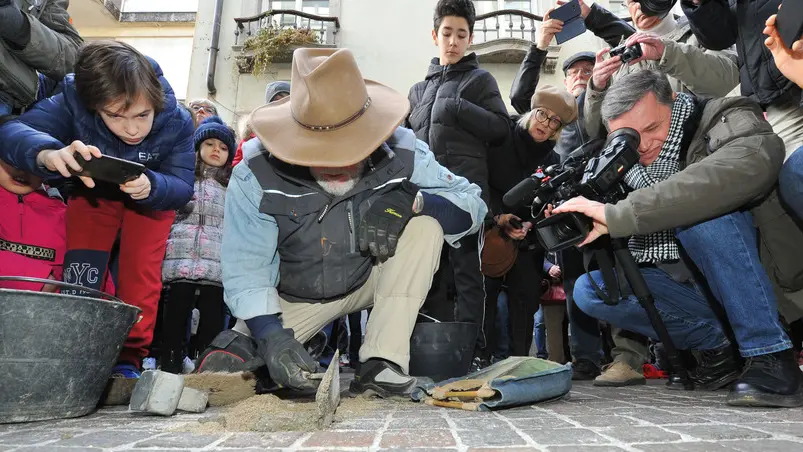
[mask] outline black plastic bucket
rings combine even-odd
[[[466,375],[470,368],[474,353],[479,328],[478,324],[459,322],[417,323],[411,336],[410,349],[410,375],[430,377],[436,382]]]
[[[8,289],[0,289],[0,388],[0,423],[10,423],[76,417],[90,413],[96,408],[124,342],[140,311],[116,298],[90,289],[54,281],[32,278],[0,277],[0,280],[9,280],[45,283],[80,290],[113,299],[109,301],[89,297]]]

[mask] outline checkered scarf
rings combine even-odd
[[[640,164],[635,165],[625,176],[624,180],[627,185],[634,189],[646,188],[664,180],[679,171],[681,146],[683,135],[683,126],[694,110],[694,102],[692,97],[683,93],[678,93],[672,108],[670,126],[667,138],[656,160],[646,167]],[[680,259],[679,251],[674,232],[670,229],[646,235],[635,235],[629,239],[629,248],[637,263],[656,263],[676,260]]]

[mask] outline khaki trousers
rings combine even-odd
[[[550,304],[542,304],[541,307],[544,311],[544,320],[546,331],[546,346],[549,360],[562,364],[566,363],[564,340],[564,321],[566,313],[566,308],[565,304],[556,305]]]
[[[437,271],[443,242],[443,232],[439,223],[431,217],[423,216],[411,219],[399,239],[395,255],[383,263],[375,265],[369,278],[361,288],[341,299],[326,303],[307,303],[289,302],[281,298],[283,327],[293,329],[297,340],[304,344],[326,325],[341,317],[373,306],[366,328],[365,339],[359,353],[360,362],[373,358],[381,358],[399,365],[405,373],[409,372],[409,349],[410,339],[418,314],[432,283],[433,275]],[[249,332],[243,320],[238,320],[235,330],[245,334]]]

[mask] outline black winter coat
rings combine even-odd
[[[788,79],[778,70],[771,53],[764,44],[766,37],[763,33],[765,22],[770,15],[778,13],[778,7],[783,0],[708,0],[697,7],[689,0],[682,0],[682,7],[689,20],[692,31],[704,47],[713,50],[722,50],[736,44],[740,66],[741,94],[755,100],[764,107],[774,103],[801,102],[801,89]]]
[[[458,175],[462,176],[481,187],[484,200],[488,201],[488,170],[486,160],[489,148],[504,141],[509,133],[509,118],[496,81],[490,73],[480,68],[476,55],[472,52],[453,65],[440,66],[438,57],[433,59],[425,80],[414,85],[409,94],[411,109],[406,125],[415,132],[417,138],[427,143],[439,163]]]

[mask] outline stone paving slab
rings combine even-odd
[[[395,450],[473,452],[494,451],[517,452],[622,452],[708,452],[803,451],[803,409],[770,410],[729,407],[724,403],[726,392],[670,392],[658,381],[641,387],[619,388],[596,388],[585,382],[575,384],[570,397],[557,401],[491,413],[478,413],[391,402],[377,411],[337,422],[328,431],[263,433],[231,432],[192,434],[177,431],[181,425],[220,415],[222,408],[211,409],[203,415],[181,414],[169,418],[135,415],[121,407],[105,408],[83,418],[25,424],[0,425],[0,452],[122,452],[169,451],[173,452],[240,451],[316,451],[333,450],[376,451]]]

